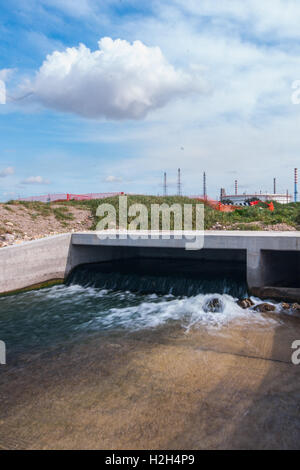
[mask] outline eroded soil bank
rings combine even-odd
[[[12,204],[0,204],[0,247],[4,247],[53,235],[75,231],[83,231],[90,230],[93,222],[93,218],[89,209],[77,206],[59,204],[31,203],[16,203]]]

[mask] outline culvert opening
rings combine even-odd
[[[300,253],[295,251],[283,251],[261,250],[264,282],[265,286],[277,287],[300,288]]]
[[[188,254],[185,250],[181,253],[176,249],[176,258],[164,250],[160,257],[157,249],[150,257],[149,252],[135,257],[91,264],[84,264],[75,268],[67,280],[68,285],[77,284],[88,287],[89,286],[106,289],[130,291],[144,293],[169,294],[184,296],[194,296],[200,294],[214,293],[227,294],[237,297],[247,295],[246,270],[246,252],[234,250],[234,253],[227,253],[231,250],[201,250],[201,254]]]

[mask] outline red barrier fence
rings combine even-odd
[[[34,201],[41,202],[50,202],[61,201],[80,200],[103,199],[116,196],[120,196],[126,194],[123,192],[112,192],[110,193],[95,193],[81,194],[61,193],[51,194],[38,196],[24,197],[18,198],[19,201],[23,201],[34,202]],[[217,205],[217,202],[210,198],[199,195],[194,195],[192,196],[185,196],[194,199],[198,199],[200,203],[200,201],[204,201],[208,204],[213,205]]]
[[[51,194],[39,196],[33,196],[25,198],[20,198],[17,200],[31,202],[35,201],[40,202],[48,202],[76,200],[85,200],[98,199],[102,199],[115,196],[124,195],[124,192],[118,192],[114,193],[98,193],[82,194],[82,195],[66,193]]]

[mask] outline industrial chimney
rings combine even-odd
[[[239,181],[235,180],[235,195],[238,195],[238,182]]]
[[[203,196],[205,200],[207,199],[207,195],[206,180],[206,174],[204,171],[203,176]]]

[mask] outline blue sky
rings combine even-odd
[[[155,0],[147,3],[135,0],[12,0],[8,2],[0,1],[0,79],[6,83],[6,104],[0,105],[0,199],[58,192],[74,193],[120,191],[157,194],[162,192],[163,171],[168,171],[169,194],[175,192],[177,167],[182,167],[183,191],[187,194],[200,194],[202,190],[202,172],[206,170],[209,194],[216,198],[222,186],[231,194],[236,178],[241,191],[271,191],[273,177],[277,177],[279,191],[293,190],[293,167],[299,167],[300,141],[300,106],[291,103],[292,83],[300,78],[300,4],[295,0],[265,0],[263,6],[258,0],[236,1]]]

